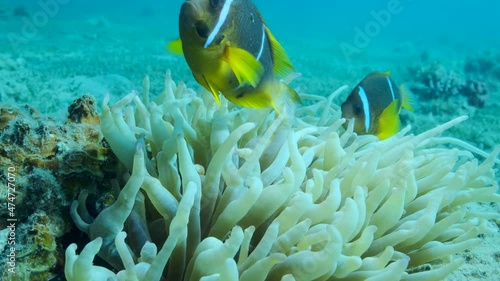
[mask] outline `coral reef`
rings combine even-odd
[[[447,101],[450,99],[456,100],[464,97],[469,105],[480,108],[484,107],[488,96],[488,90],[485,83],[479,78],[465,78],[464,74],[451,70],[447,70],[442,63],[433,63],[435,64],[408,67],[412,77],[412,81],[410,85],[410,89],[417,94],[420,100],[428,101],[430,100]]]
[[[412,127],[418,132],[423,132],[458,115],[467,115],[471,118],[469,122],[458,125],[443,134],[465,139],[477,147],[491,151],[500,142],[500,137],[496,129],[499,123],[496,117],[498,109],[498,101],[500,85],[500,81],[493,77],[493,69],[486,60],[494,57],[490,52],[475,58],[470,58],[465,61],[448,62],[446,66],[439,63],[422,63],[408,68],[407,85],[418,98],[420,107],[415,111],[415,116],[410,116]]]
[[[117,161],[105,142],[98,127],[99,117],[94,107],[95,101],[91,96],[84,96],[73,103],[68,110],[68,120],[64,123],[41,117],[36,110],[26,106],[20,108],[6,105],[0,105],[0,139],[2,143],[0,150],[0,166],[5,167],[15,167],[16,186],[14,203],[7,200],[7,169],[0,171],[1,187],[0,229],[5,229],[8,215],[7,201],[17,206],[13,214],[17,220],[16,231],[16,275],[11,275],[4,269],[0,274],[2,280],[47,280],[63,268],[63,257],[65,245],[61,243],[61,238],[75,227],[70,224],[69,205],[81,189],[96,190],[98,186],[104,192],[112,188],[104,179],[115,177]],[[3,254],[2,259],[8,255]]]
[[[411,90],[417,94],[422,99],[441,99],[446,100],[453,96],[458,96],[465,84],[464,78],[458,73],[451,70],[447,70],[443,64],[437,63],[427,65],[409,67],[409,71],[413,76],[417,84],[410,86]]]
[[[485,106],[486,101],[488,97],[488,91],[486,87],[485,83],[468,79],[462,89],[462,93],[466,98],[467,96],[468,104],[470,105],[481,108]]]
[[[357,136],[352,133],[352,122],[344,132],[338,108],[332,105],[332,98],[347,87],[341,88],[327,98],[315,97],[319,102],[277,115],[269,111],[234,107],[226,101],[218,108],[210,94],[205,93],[200,97],[181,83],[177,86],[167,74],[164,91],[150,103],[147,82],[141,98],[134,91],[110,107],[105,98],[101,120],[101,129],[112,150],[131,173],[115,202],[96,216],[90,215],[86,207],[88,193],[84,191],[71,205],[71,215],[76,224],[92,240],[77,256],[75,243],[66,248],[65,276],[69,280],[390,280],[441,280],[465,262],[454,255],[480,244],[479,234],[492,234],[498,231],[488,220],[497,218],[497,214],[479,214],[468,210],[468,204],[476,202],[500,202],[493,167],[500,149],[481,163],[468,151],[439,147],[440,143],[460,144],[458,139],[436,137],[443,131],[467,119],[463,116],[419,135],[408,134],[408,128],[388,140],[380,141],[371,136]],[[110,267],[92,265],[96,254],[108,262]]]
[[[487,51],[475,57],[471,57],[467,58],[464,67],[464,71],[467,75],[480,76],[487,79],[492,78],[500,80],[500,53],[496,53],[492,51]]]

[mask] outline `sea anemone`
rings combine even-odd
[[[355,136],[351,122],[345,131],[338,107],[332,104],[332,98],[347,87],[341,87],[327,98],[303,94],[303,99],[314,99],[315,103],[277,114],[269,110],[240,108],[223,101],[218,107],[209,93],[198,96],[183,84],[176,85],[167,73],[164,91],[150,103],[147,79],[141,98],[134,91],[110,107],[105,98],[101,120],[101,129],[112,150],[131,173],[114,204],[105,209],[95,218],[91,217],[85,207],[87,193],[83,191],[70,208],[75,224],[93,240],[76,256],[76,243],[66,249],[65,275],[68,280],[411,280],[441,280],[465,261],[453,256],[480,243],[479,234],[492,232],[493,226],[487,221],[495,215],[470,212],[466,205],[477,202],[500,202],[493,169],[500,148],[480,164],[470,151],[438,145],[447,142],[462,144],[460,140],[437,138],[439,133],[468,118],[460,117],[419,135],[411,135],[409,127],[387,140],[379,141],[375,136]],[[92,265],[96,253],[110,264],[110,268]]]

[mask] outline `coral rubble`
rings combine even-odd
[[[0,229],[5,229],[8,215],[7,202],[14,203],[16,207],[13,215],[17,219],[16,234],[16,275],[11,275],[4,269],[0,274],[2,280],[46,280],[61,271],[63,264],[64,246],[61,242],[62,237],[73,228],[69,214],[69,205],[81,189],[95,190],[99,188],[106,191],[104,178],[114,177],[116,170],[116,159],[104,141],[98,127],[99,119],[94,107],[94,99],[88,95],[76,100],[70,108],[67,122],[63,123],[42,117],[33,109],[27,106],[19,107],[0,105],[0,139],[2,143],[0,150],[0,166],[11,167],[15,170],[15,202],[7,201],[7,189],[4,185],[7,181],[7,170],[3,169],[0,173],[2,195],[0,213]]]
[[[495,218],[493,214],[480,214],[468,211],[468,204],[479,202],[500,202],[492,167],[500,150],[481,163],[467,151],[436,146],[441,140],[435,136],[467,118],[461,117],[419,135],[408,134],[408,128],[384,142],[370,136],[357,136],[352,133],[352,122],[344,132],[338,109],[331,104],[334,95],[344,88],[316,103],[296,109],[295,113],[284,113],[278,116],[268,111],[234,107],[225,100],[219,108],[207,92],[200,97],[182,84],[176,85],[167,74],[164,92],[151,103],[146,89],[140,98],[134,91],[110,107],[105,99],[101,119],[101,129],[112,150],[132,174],[113,204],[95,216],[90,215],[86,207],[87,191],[71,204],[71,215],[77,226],[92,239],[77,256],[75,243],[66,248],[65,276],[69,280],[395,280],[441,280],[465,262],[454,255],[480,244],[479,234],[492,234],[496,227],[487,220]],[[92,265],[96,254],[108,261],[108,267]]]

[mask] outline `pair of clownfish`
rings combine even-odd
[[[244,107],[261,108],[272,107],[278,112],[283,103],[289,100],[299,103],[300,97],[292,88],[277,78],[286,76],[294,72],[294,68],[285,51],[268,28],[258,10],[250,0],[187,0],[181,7],[179,19],[179,28],[180,38],[167,45],[168,50],[174,53],[183,54],[197,82],[211,93],[219,105],[221,93],[231,102]],[[359,134],[375,134],[382,140],[396,134],[400,127],[399,116],[402,107],[412,110],[410,95],[402,88],[398,88],[387,73],[375,72],[366,76],[354,89],[342,106],[342,116],[347,119],[355,118],[354,131]]]

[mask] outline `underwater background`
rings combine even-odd
[[[423,103],[421,108],[412,117],[424,115],[432,119],[415,118],[412,123],[415,130],[422,131],[463,112],[471,115],[472,120],[463,125],[468,139],[481,148],[491,149],[499,138],[492,128],[500,128],[498,121],[492,114],[498,105],[498,95],[500,31],[494,21],[500,9],[500,3],[492,0],[475,2],[433,1],[315,1],[311,4],[300,1],[257,1],[256,4],[272,31],[287,51],[297,71],[303,74],[295,83],[309,93],[324,95],[344,84],[354,87],[369,71],[390,71],[397,84],[407,85]],[[183,58],[166,52],[165,45],[178,37],[178,12],[183,1],[78,1],[72,0],[46,1],[24,1],[2,0],[0,5],[1,33],[0,51],[5,56],[22,59],[24,69],[17,76],[29,76],[27,90],[20,93],[12,90],[15,86],[0,86],[0,101],[18,103],[28,102],[43,113],[64,118],[66,105],[73,101],[75,94],[91,92],[99,101],[108,90],[112,97],[137,88],[146,74],[150,76],[154,92],[161,90],[164,71],[169,68],[190,86],[198,88]],[[344,93],[336,102],[340,105],[349,93]],[[449,100],[455,96],[475,101]],[[70,92],[66,90],[68,82],[73,86]],[[464,93],[466,88],[473,88],[471,93]],[[475,129],[484,125],[487,131]],[[479,111],[475,103],[483,105]],[[461,105],[457,113],[457,102]]]
[[[303,75],[291,84],[299,92],[327,96],[342,85],[348,85],[349,90],[334,99],[334,103],[340,106],[355,85],[370,71],[390,71],[396,83],[406,85],[417,98],[419,106],[415,112],[403,112],[401,117],[404,125],[411,125],[413,133],[420,133],[461,115],[469,115],[469,120],[445,132],[445,136],[457,137],[489,154],[500,142],[500,31],[497,20],[500,15],[500,1],[491,0],[465,1],[398,0],[356,1],[317,0],[313,1],[285,0],[254,0],[268,25],[287,52],[296,69]],[[74,100],[86,94],[94,95],[98,113],[105,94],[110,93],[111,104],[131,91],[141,89],[144,76],[148,75],[151,82],[151,93],[156,96],[161,92],[166,69],[171,69],[175,81],[185,81],[188,86],[201,91],[183,58],[166,52],[165,45],[178,37],[178,15],[182,0],[153,1],[83,0],[0,0],[0,103],[3,107],[28,105],[42,116],[64,121],[68,116],[68,108]],[[491,273],[500,267],[500,240],[498,233],[475,249],[470,259],[474,260],[447,280],[495,280]],[[495,204],[492,208],[497,212],[499,207]]]

